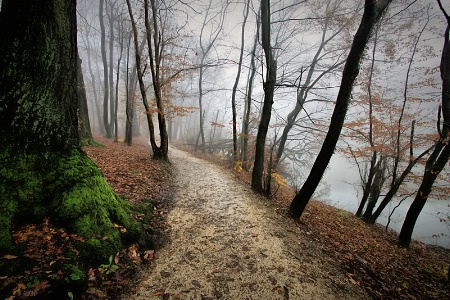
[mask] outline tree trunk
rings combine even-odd
[[[325,139],[322,147],[315,161],[312,169],[307,179],[300,190],[294,198],[290,206],[291,214],[296,218],[300,218],[306,206],[316,189],[334,152],[344,122],[350,99],[352,88],[359,71],[359,64],[373,28],[378,21],[383,11],[392,0],[378,1],[366,0],[363,16],[359,27],[355,35],[344,69],[340,87],[335,106],[330,123],[330,127]]]
[[[251,54],[251,59],[249,79],[247,85],[245,112],[243,119],[243,137],[242,156],[243,166],[244,170],[249,171],[250,167],[250,164],[248,156],[248,143],[250,131],[249,127],[250,123],[250,116],[252,104],[253,86],[255,76],[256,72],[256,65],[255,61],[256,53],[256,47],[258,43],[259,32],[260,24],[260,18],[259,13],[257,17],[256,28],[256,34],[255,34],[253,46]]]
[[[145,86],[143,80],[143,73],[141,69],[141,59],[139,51],[138,43],[137,38],[138,40],[138,34],[136,25],[133,14],[131,5],[129,0],[126,0],[129,14],[131,21],[133,34],[133,38],[135,51],[136,64],[138,81],[143,103],[145,108],[146,114],[147,124],[149,129],[150,135],[150,141],[151,147],[153,151],[153,156],[158,155],[158,153],[155,153],[155,149],[159,149],[158,148],[155,141],[154,132],[154,126],[150,111],[150,107],[148,103]]]
[[[133,88],[136,85],[133,83],[131,85],[131,90],[130,88],[129,69],[130,53],[131,34],[128,39],[127,49],[126,68],[126,80],[125,84],[126,94],[126,102],[125,111],[126,115],[125,128],[125,132],[124,143],[130,146],[132,145],[132,126],[133,122],[134,96],[133,98],[134,93]],[[132,78],[136,76],[134,67],[132,73]],[[131,91],[133,91],[132,93],[131,95]]]
[[[96,77],[92,69],[91,56],[91,47],[89,42],[89,38],[86,38],[87,57],[88,63],[88,67],[91,79],[92,86],[94,97],[94,101],[96,114],[93,115],[97,115],[98,128],[100,132],[105,133],[104,130],[104,124],[102,121],[101,115],[101,111],[97,95],[97,90]],[[96,124],[96,121],[92,123]]]
[[[12,245],[11,230],[14,222],[36,220],[49,216],[52,221],[85,238],[81,256],[88,259],[99,260],[119,251],[122,245],[121,236],[114,223],[126,226],[131,242],[143,237],[139,224],[127,212],[127,205],[117,197],[105,180],[101,172],[79,147],[77,113],[77,45],[76,0],[54,0],[29,1],[23,0],[3,0],[0,22],[0,69],[6,71],[0,73],[0,104],[0,162],[2,166],[0,173],[0,251],[7,249]]]
[[[204,70],[203,63],[204,65],[204,60],[202,57],[202,59],[199,71],[199,81],[198,85],[199,91],[199,115],[199,127],[200,125],[199,132],[199,138],[201,138],[201,150],[204,154],[205,152],[205,144],[204,125],[204,116],[205,112],[203,109],[203,102],[202,104],[203,96],[203,84],[202,86],[203,78],[203,74]],[[195,150],[197,150],[198,149],[199,139],[197,139]]]
[[[323,27],[321,41],[319,48],[318,48],[310,65],[309,65],[307,77],[304,83],[301,82],[302,79],[300,75],[299,85],[302,86],[297,90],[297,94],[296,103],[294,109],[288,114],[287,118],[287,122],[285,126],[281,135],[277,152],[275,160],[275,168],[280,160],[284,151],[288,136],[289,133],[295,123],[297,117],[303,108],[305,102],[309,91],[314,85],[313,83],[310,87],[313,75],[316,71],[316,67],[319,62],[322,51],[327,43],[331,41],[331,38],[327,38],[327,32],[329,23],[331,19],[326,18],[323,22]],[[328,0],[326,7],[327,14],[330,11],[329,6],[330,2]],[[324,72],[325,73],[329,72],[326,69]]]
[[[158,126],[160,135],[160,147],[153,148],[153,158],[156,159],[169,160],[168,155],[168,136],[166,123],[165,110],[163,103],[161,85],[161,55],[163,51],[164,43],[162,40],[161,32],[159,29],[157,11],[155,0],[150,0],[152,12],[153,26],[153,48],[151,42],[152,39],[151,34],[150,21],[148,13],[149,8],[148,5],[148,0],[144,0],[145,12],[145,22],[149,55],[153,86],[157,109]],[[152,139],[152,134],[149,135]]]
[[[450,157],[450,133],[449,135],[450,123],[450,45],[449,41],[450,29],[450,18],[444,9],[440,1],[438,3],[447,20],[447,27],[445,33],[444,47],[443,47],[440,66],[440,70],[442,82],[442,117],[443,115],[442,130],[440,127],[440,118],[438,118],[438,130],[440,137],[434,150],[428,159],[426,163],[423,179],[417,194],[408,211],[399,236],[399,242],[403,247],[408,247],[411,241],[411,238],[416,221],[431,191],[435,180],[447,163]]]
[[[129,74],[129,56],[130,44],[133,36],[131,32],[128,42],[127,51],[127,88],[126,93],[127,97],[126,102],[126,121],[125,138],[124,142],[131,146],[132,144],[132,138],[136,128],[138,132],[139,131],[136,127],[135,116],[135,95],[137,83],[137,69],[136,60],[133,66],[131,73],[131,79],[128,78]],[[139,46],[139,55],[141,55],[145,45],[146,39],[144,38]]]
[[[104,81],[103,88],[104,95],[103,104],[103,122],[105,129],[107,138],[111,138],[112,135],[109,124],[108,117],[109,116],[108,105],[109,98],[108,65],[106,54],[106,38],[103,13],[104,11],[104,0],[99,0],[99,16],[101,31],[101,53],[103,65],[103,77]]]
[[[391,186],[390,190],[388,192],[380,203],[376,210],[372,215],[367,221],[370,224],[374,224],[380,215],[387,205],[393,198],[396,194],[401,185],[406,178],[408,176],[412,169],[420,159],[431,151],[434,147],[434,145],[426,150],[420,154],[417,158],[413,159],[413,140],[415,124],[415,120],[412,123],[410,139],[410,159],[408,165],[402,173]]]
[[[271,112],[273,103],[274,91],[275,87],[277,66],[274,58],[270,40],[270,0],[261,0],[261,23],[262,43],[265,54],[266,62],[266,81],[264,84],[264,101],[261,118],[256,139],[255,157],[252,175],[252,183],[251,185],[253,190],[259,193],[264,193],[263,184],[264,158],[265,146],[265,142],[271,117]]]
[[[435,180],[446,164],[450,156],[450,146],[448,137],[445,139],[440,139],[435,149],[427,161],[423,178],[417,194],[408,211],[399,236],[400,245],[407,247],[409,246],[416,221],[421,212],[432,189]]]
[[[114,8],[115,2],[109,1],[110,10],[108,15],[109,25],[109,75],[108,73],[109,78],[109,99],[110,97],[109,106],[109,119],[110,121],[109,126],[111,133],[111,137],[113,137],[114,128],[115,120],[115,104],[114,81],[114,39],[115,41],[114,32],[114,25],[115,19],[113,15],[114,13]],[[113,139],[116,139],[115,135]]]
[[[372,157],[371,159],[369,172],[366,183],[364,184],[363,191],[363,195],[360,203],[356,213],[355,214],[356,217],[361,217],[362,214],[367,201],[369,197],[372,184],[375,173],[376,164],[377,158],[377,151],[372,152]],[[370,120],[372,120],[371,114],[370,116]]]
[[[230,2],[226,1],[221,3],[221,11],[212,17],[211,16],[211,8],[213,4],[213,0],[209,0],[208,6],[205,11],[204,16],[203,22],[200,30],[199,43],[200,48],[201,52],[201,61],[199,71],[199,80],[198,84],[199,92],[199,123],[200,127],[199,134],[200,135],[202,144],[201,143],[202,152],[205,153],[205,141],[204,126],[205,112],[202,101],[203,97],[203,77],[205,69],[205,61],[209,53],[222,30],[227,8]],[[199,149],[198,148],[198,141],[197,139],[195,150]],[[210,39],[205,39],[205,35],[209,38]],[[212,26],[208,28],[208,24]],[[217,22],[217,17],[220,19]],[[207,27],[206,33],[204,32]]]
[[[119,57],[117,63],[117,70],[115,88],[115,99],[114,120],[114,132],[115,130],[114,137],[114,141],[118,143],[118,113],[119,93],[119,89],[120,71],[119,73],[122,58],[123,54],[123,49],[124,37],[123,28],[121,28],[121,30],[119,40],[120,48]]]
[[[77,78],[78,86],[77,84],[78,109],[79,133],[80,137],[81,145],[89,145],[93,144],[93,139],[90,124],[88,108],[86,93],[83,75],[82,70],[82,61],[77,54]]]
[[[385,159],[384,157],[380,157],[380,158],[375,169],[375,175],[372,184],[370,188],[370,196],[368,204],[366,209],[363,215],[363,220],[368,224],[372,216],[373,211],[378,201],[383,186],[386,178],[385,175],[386,170]]]
[[[214,127],[212,124],[210,132],[210,136],[209,143],[210,149],[209,153],[212,154],[213,152],[213,147],[210,146],[212,146],[215,139],[216,133],[216,127],[218,126],[214,125]],[[215,124],[218,124],[218,118],[220,110],[217,110],[215,118]]]
[[[232,131],[233,137],[233,160],[236,161],[238,160],[238,156],[237,133],[237,125],[236,102],[236,94],[238,87],[240,77],[241,73],[245,42],[245,27],[249,12],[249,8],[250,4],[248,0],[245,4],[244,18],[241,30],[241,43],[240,54],[237,73],[232,92],[232,123],[233,133]]]
[[[374,71],[375,59],[377,47],[377,41],[379,29],[379,25],[376,30],[372,54],[371,65],[370,69],[368,86],[369,106],[369,142],[371,147],[374,148],[373,129],[374,122],[373,109],[372,84],[372,79]],[[355,216],[360,218],[362,214],[367,201],[369,197],[373,180],[375,174],[375,170],[377,162],[377,157],[378,153],[374,149],[370,163],[370,167],[368,176],[363,188],[363,195],[359,206]]]

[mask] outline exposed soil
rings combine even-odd
[[[349,279],[332,262],[330,256],[324,254],[318,243],[299,233],[301,229],[274,206],[264,199],[251,192],[248,186],[236,182],[230,172],[207,161],[193,157],[184,151],[170,148],[171,161],[175,167],[176,177],[175,184],[177,188],[173,208],[167,218],[170,228],[169,237],[170,241],[159,252],[159,257],[152,270],[142,282],[134,295],[128,295],[122,299],[364,299],[368,298],[364,290]]]

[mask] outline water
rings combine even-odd
[[[357,168],[345,159],[336,156],[331,160],[328,171],[322,180],[331,185],[331,196],[325,202],[335,207],[355,213],[358,207],[362,189],[354,185],[360,181]],[[440,201],[429,199],[425,205],[416,223],[412,238],[428,244],[441,246],[446,248],[450,248],[450,225],[447,218],[450,214],[450,205],[449,201]],[[412,198],[403,201],[399,207],[395,209],[388,227],[398,232],[400,231],[408,209],[413,199]],[[398,199],[391,202],[386,208],[376,222],[383,225],[387,224],[389,215],[394,208],[399,203]],[[448,221],[440,221],[445,218]]]

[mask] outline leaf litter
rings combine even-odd
[[[407,250],[397,246],[395,233],[385,231],[379,226],[367,226],[351,214],[314,201],[308,205],[306,212],[299,222],[288,218],[286,212],[294,191],[282,186],[273,199],[267,200],[254,195],[248,187],[250,175],[245,172],[231,173],[229,163],[216,156],[207,156],[196,153],[187,154],[171,148],[171,158],[174,151],[175,173],[170,165],[150,160],[150,153],[145,141],[138,141],[132,147],[98,138],[107,147],[101,148],[88,147],[84,150],[97,163],[116,192],[133,203],[152,201],[155,205],[151,221],[143,214],[134,216],[138,220],[149,222],[148,226],[156,242],[157,250],[140,249],[136,244],[111,257],[110,262],[99,266],[78,266],[85,274],[88,286],[84,293],[78,295],[80,299],[333,299],[450,299],[450,285],[447,280],[450,261],[449,250],[416,242]],[[82,242],[81,238],[52,226],[50,218],[39,224],[28,224],[14,229],[14,240],[22,249],[22,253],[7,253],[0,257],[0,299],[45,298],[66,287],[67,282],[79,278],[62,267],[69,262],[77,265],[76,242]],[[21,271],[3,268],[9,262],[21,260]],[[220,166],[213,166],[204,160],[193,159],[192,155],[206,158]],[[65,290],[61,299],[74,298],[73,292]],[[174,190],[177,190],[176,205],[171,201]],[[212,175],[226,178],[211,180]],[[254,219],[247,219],[246,215],[253,215]],[[178,199],[181,190],[184,194]]]
[[[136,243],[110,257],[109,261],[99,265],[85,265],[78,260],[79,252],[77,247],[84,239],[61,228],[54,227],[49,217],[39,223],[27,223],[13,229],[13,237],[16,248],[15,253],[6,253],[0,257],[0,299],[116,299],[121,292],[130,291],[133,287],[138,273],[149,268],[157,256],[152,249],[140,249]],[[130,147],[121,143],[116,143],[100,137],[95,138],[106,146],[104,147],[84,147],[84,149],[100,168],[108,181],[118,195],[135,204],[151,202],[153,218],[142,214],[133,216],[142,222],[155,242],[155,246],[163,242],[164,232],[167,226],[163,218],[169,209],[172,190],[172,168],[169,164],[151,160],[148,147],[138,143]],[[114,224],[122,232],[127,232],[125,227]]]

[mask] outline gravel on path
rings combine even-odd
[[[369,298],[362,288],[352,282],[343,272],[332,265],[331,260],[321,249],[320,245],[299,229],[291,219],[280,213],[265,199],[252,192],[249,187],[237,182],[229,171],[204,160],[192,157],[189,153],[170,147],[170,158],[175,167],[177,189],[174,200],[174,206],[166,220],[170,224],[169,241],[159,252],[159,257],[150,273],[140,284],[135,295],[128,295],[126,299],[300,299],[365,299]]]

